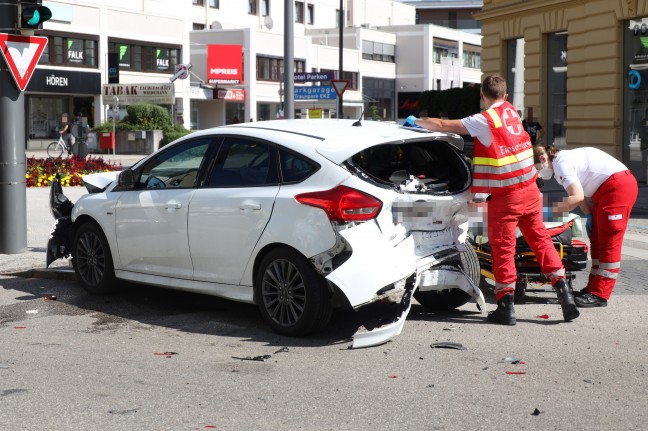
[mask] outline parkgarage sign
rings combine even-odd
[[[150,104],[169,105],[174,104],[175,100],[175,95],[173,83],[158,83],[154,84],[104,84],[102,89],[103,105],[112,105],[114,96],[118,96],[119,105],[123,106],[146,103]]]

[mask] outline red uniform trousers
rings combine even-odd
[[[536,184],[531,182],[527,187],[517,190],[492,194],[488,206],[488,239],[491,246],[491,252],[493,263],[493,272],[495,276],[495,291],[496,299],[500,300],[504,295],[514,293],[517,274],[515,263],[516,241],[516,228],[519,227],[525,239],[535,254],[543,272],[552,283],[557,279],[565,277],[565,269],[550,236],[543,223],[542,216],[542,196]]]
[[[606,300],[610,298],[620,269],[622,244],[631,211],[638,194],[637,180],[629,170],[613,174],[604,182],[592,196],[592,233],[590,239],[590,249],[592,261],[592,267],[588,282],[588,288],[589,292]]]

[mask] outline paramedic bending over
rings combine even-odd
[[[578,307],[605,307],[611,295],[620,270],[622,242],[632,208],[637,198],[638,188],[636,179],[623,163],[601,150],[591,147],[579,148],[571,150],[560,150],[554,146],[545,148],[538,147],[538,168],[541,168],[541,176],[546,179],[554,175],[558,183],[564,187],[568,194],[562,201],[554,205],[554,211],[567,212],[579,206],[586,216],[586,228],[590,241],[590,249],[592,264],[587,286],[577,294],[575,300]]]
[[[565,282],[565,269],[552,241],[542,221],[542,197],[536,183],[537,173],[534,167],[533,148],[529,137],[515,108],[507,100],[507,89],[505,80],[495,74],[485,78],[481,87],[480,96],[485,110],[478,114],[458,120],[445,120],[437,118],[422,118],[408,117],[403,125],[474,136],[475,140],[473,163],[473,178],[472,193],[490,193],[492,198],[488,202],[487,228],[493,263],[497,309],[488,315],[488,320],[499,324],[514,325],[516,321],[513,303],[517,273],[515,262],[516,230],[518,226],[534,252],[543,272],[551,282],[557,293],[565,321],[573,320],[579,316],[571,289]]]

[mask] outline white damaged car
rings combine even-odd
[[[90,293],[109,294],[123,285],[117,279],[206,294],[256,304],[267,323],[278,333],[298,337],[326,327],[336,306],[356,309],[379,300],[400,302],[399,314],[381,326],[355,333],[354,348],[380,344],[401,332],[410,307],[412,294],[420,304],[435,310],[450,310],[473,300],[483,312],[484,300],[479,288],[479,264],[473,248],[466,244],[471,179],[470,164],[461,152],[464,140],[454,134],[424,132],[381,122],[342,120],[282,120],[240,124],[195,132],[163,148],[120,173],[93,174],[83,178],[90,192],[72,205],[55,181],[51,194],[51,207],[56,219],[47,248],[47,266],[55,259],[71,256],[78,282]]]

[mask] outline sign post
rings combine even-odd
[[[2,34],[0,49],[2,53],[0,61],[0,254],[16,254],[24,251],[27,247],[26,180],[25,129],[24,90],[31,76],[45,45],[42,41],[15,34],[18,28],[18,13],[19,5],[17,0],[6,0],[0,3],[0,29],[12,31],[12,34]]]

